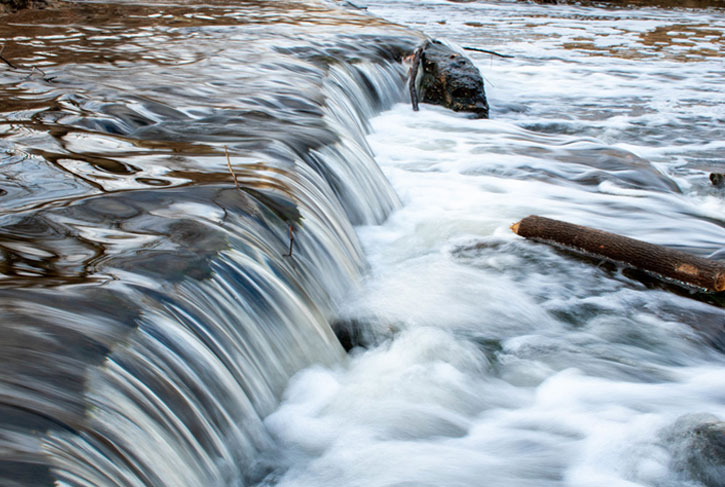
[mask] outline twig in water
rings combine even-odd
[[[31,70],[29,74],[26,78],[27,79],[31,78],[33,74],[36,70],[42,74],[43,80],[48,81],[46,82],[51,82],[57,77],[48,77],[46,73],[41,69],[34,65],[33,65]]]
[[[8,60],[4,57],[3,58],[2,54],[5,48],[5,44],[2,44],[2,47],[0,47],[0,59],[10,67],[13,69],[14,69],[18,70],[19,68],[13,64]]]
[[[461,47],[465,50],[480,52],[489,54],[497,56],[504,58],[514,58],[514,56],[505,54],[503,54],[493,51],[479,48],[462,46],[464,47]]]
[[[227,165],[232,176],[236,187],[238,191],[242,192],[244,190],[239,184],[235,173],[232,166],[227,146],[224,146],[227,164]],[[289,244],[289,252],[282,255],[285,257],[293,257],[294,232],[294,227],[292,223],[288,223],[288,230],[290,243]],[[249,189],[245,192],[249,193]]]
[[[44,81],[48,82],[52,82],[56,77],[48,77],[46,73],[41,69],[35,65],[33,65],[27,77],[25,78],[26,80],[32,77],[32,76],[36,70],[41,73]],[[22,71],[27,71],[27,69],[17,66],[12,63],[2,55],[6,44],[2,44],[0,48],[0,60],[7,64],[11,68],[15,70]]]
[[[416,80],[422,55],[423,47],[421,46],[416,49],[414,53],[412,64],[409,73],[409,88],[411,100],[413,111],[419,111],[419,104],[417,92],[416,87]]]
[[[294,227],[292,223],[288,224],[289,240],[289,252],[286,254],[284,254],[284,257],[292,257],[293,255],[293,245],[295,240],[294,237]]]
[[[224,146],[227,164],[230,172],[233,178],[237,190],[241,191],[241,189],[237,179],[236,175],[233,170],[230,159],[227,146]]]

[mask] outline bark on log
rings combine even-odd
[[[725,291],[725,262],[716,261],[691,255],[687,253],[608,232],[543,217],[532,215],[512,225],[511,229],[517,234],[525,238],[565,247],[591,255],[605,258],[673,280],[685,283],[698,288],[716,292]]]

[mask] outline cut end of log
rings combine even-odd
[[[514,233],[518,235],[519,233],[519,227],[521,223],[521,221],[515,223],[510,226],[510,228]]]
[[[714,288],[716,292],[721,292],[725,291],[725,272],[722,272],[718,274],[716,279]]]

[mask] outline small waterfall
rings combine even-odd
[[[326,49],[340,49],[332,42],[301,53],[251,47],[249,53],[268,52],[251,79],[268,69],[280,83],[261,94],[243,94],[242,108],[230,108],[223,93],[234,93],[231,81],[213,77],[229,66],[238,40],[216,56],[224,60],[181,73],[197,84],[184,87],[182,80],[162,89],[157,78],[147,87],[142,79],[125,90],[117,80],[66,89],[75,73],[124,71],[90,64],[58,65],[58,85],[17,89],[47,90],[48,105],[10,133],[3,146],[31,169],[33,162],[74,177],[67,196],[37,203],[28,201],[0,215],[3,231],[0,300],[4,309],[0,383],[0,484],[10,486],[236,486],[252,484],[267,473],[256,454],[272,444],[261,419],[276,407],[279,394],[293,373],[313,363],[334,364],[344,353],[328,324],[337,303],[357,282],[365,262],[352,225],[381,222],[399,202],[377,165],[365,140],[367,118],[403,99],[403,70],[395,53],[408,49],[416,39],[375,35],[366,47],[330,62]],[[216,48],[224,27],[189,27],[184,35],[201,38]],[[220,92],[202,108],[195,97],[214,84]],[[238,191],[228,170],[223,146],[229,146],[230,163],[242,189]],[[174,52],[168,38],[180,35],[171,28],[157,51]],[[294,228],[293,257],[287,257],[290,227]],[[235,7],[205,13],[222,18]],[[323,14],[299,4],[306,15]],[[233,65],[243,70],[248,54]],[[128,79],[144,76],[135,68]],[[158,79],[169,74],[162,65]],[[187,15],[203,15],[199,7]]]

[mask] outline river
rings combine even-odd
[[[508,227],[530,213],[596,227],[705,256],[723,259],[725,192],[710,185],[709,172],[724,169],[725,128],[725,17],[721,11],[652,8],[607,8],[503,2],[369,1],[369,11],[461,46],[496,50],[512,60],[469,51],[485,79],[492,120],[476,120],[425,104],[417,114],[404,102],[372,120],[371,148],[404,203],[384,224],[359,228],[371,268],[361,289],[346,302],[340,318],[369,349],[358,348],[342,366],[309,368],[293,379],[282,407],[265,421],[284,445],[287,472],[276,485],[289,486],[717,486],[725,485],[724,429],[725,391],[724,309],[629,274],[627,270],[585,259],[516,237]],[[691,428],[715,423],[720,447],[699,443]]]
[[[0,485],[15,486],[493,486],[723,486],[723,420],[725,416],[725,312],[720,299],[515,237],[508,226],[532,213],[597,227],[704,256],[723,259],[725,192],[711,186],[707,175],[724,167],[723,10],[644,5],[611,7],[513,2],[371,1],[365,11],[316,1],[190,2],[89,2],[15,14],[0,28],[5,64],[0,72],[2,174],[0,178],[0,326]],[[492,119],[479,121],[429,105],[413,113],[406,98],[404,57],[425,38],[422,33],[462,46],[493,49],[514,58],[469,53],[485,78]],[[332,329],[353,335],[358,346],[345,354]]]

